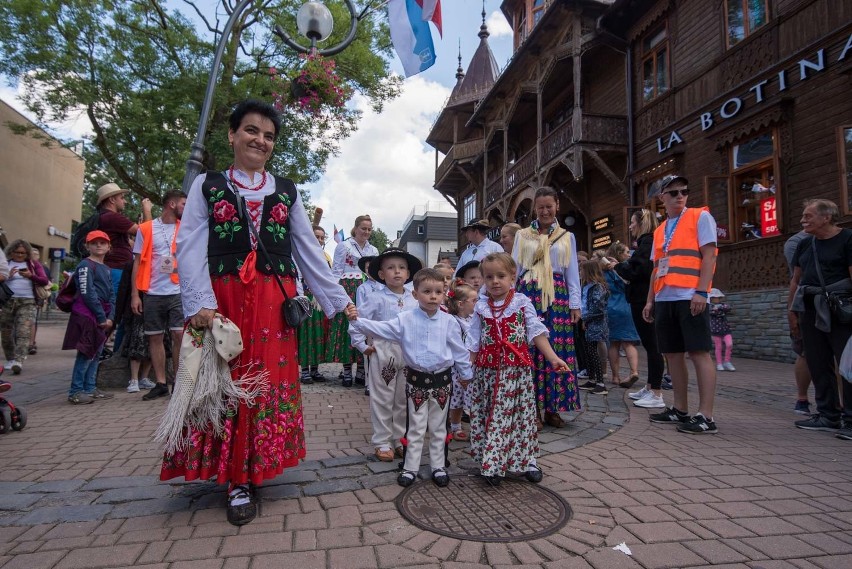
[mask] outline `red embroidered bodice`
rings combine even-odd
[[[486,368],[500,368],[508,366],[531,366],[532,363],[527,342],[524,310],[517,310],[514,314],[498,319],[491,317],[482,317],[480,349],[476,361],[476,366]]]

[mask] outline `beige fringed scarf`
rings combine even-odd
[[[190,429],[205,430],[212,429],[220,437],[223,433],[225,417],[228,411],[234,409],[241,403],[252,406],[256,398],[268,390],[268,372],[252,373],[248,370],[238,379],[232,379],[230,362],[244,350],[239,327],[217,312],[210,328],[198,330],[189,327],[183,336],[174,392],[155,434],[155,440],[164,444],[166,453],[170,454],[187,448]]]
[[[567,266],[570,260],[570,244],[569,239],[562,236],[568,231],[559,227],[549,235],[540,233],[531,226],[518,232],[515,246],[519,263],[526,271],[520,278],[521,282],[536,281],[541,291],[541,303],[542,311],[548,310],[555,296],[553,276],[553,268],[551,262],[550,247],[556,247],[558,255],[557,259],[560,267]]]

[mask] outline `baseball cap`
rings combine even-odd
[[[676,174],[672,174],[665,176],[651,185],[648,197],[649,199],[662,194],[669,186],[678,181],[688,185],[688,181],[686,177]]]
[[[108,235],[104,231],[98,230],[94,230],[89,232],[86,236],[85,242],[89,243],[95,240],[100,239],[106,240],[107,242],[111,241]]]

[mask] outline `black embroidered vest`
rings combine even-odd
[[[207,204],[209,217],[208,256],[209,272],[213,275],[237,274],[251,250],[250,231],[248,224],[252,221],[242,217],[235,193],[230,189],[222,172],[208,172],[202,187],[202,193]],[[299,198],[294,184],[291,180],[275,176],[275,192],[264,198],[261,221],[258,233],[274,265],[274,271],[281,275],[295,275],[290,236],[290,208]],[[262,252],[258,250],[256,256],[256,269],[265,274],[272,274],[273,268],[268,265]],[[247,210],[245,216],[250,217]]]

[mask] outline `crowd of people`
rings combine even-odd
[[[564,413],[581,409],[581,390],[595,398],[614,388],[632,388],[640,379],[637,343],[647,352],[646,385],[627,395],[637,407],[652,409],[651,422],[675,425],[678,432],[700,435],[719,432],[713,415],[717,371],[731,371],[732,332],[726,316],[732,309],[712,283],[717,252],[715,222],[706,207],[688,208],[689,184],[683,176],[667,176],[652,187],[666,212],[662,223],[650,209],[637,210],[630,219],[631,244],[614,243],[607,251],[578,252],[575,236],[559,224],[559,193],[548,186],[537,189],[533,202],[535,218],[527,228],[508,223],[500,229],[499,243],[489,239],[490,223],[478,219],[461,228],[468,243],[455,267],[445,258],[431,268],[401,248],[375,249],[370,215],[357,215],[350,234],[329,257],[324,251],[326,231],[310,221],[294,183],[265,170],[281,126],[279,114],[268,104],[247,100],[234,108],[227,133],[234,157],[228,169],[199,175],[186,195],[174,190],[162,196],[162,215],[153,219],[150,202],[143,203],[144,219],[137,225],[122,215],[127,191],[109,183],[98,191],[99,228],[85,236],[89,254],[72,276],[77,292],[63,347],[77,351],[68,400],[78,405],[111,397],[96,387],[97,366],[111,329],[132,366],[127,392],[148,388],[145,401],[168,395],[166,365],[190,367],[190,378],[208,363],[177,358],[205,345],[209,331],[237,327],[242,341],[226,355],[225,381],[238,387],[225,403],[196,399],[191,386],[181,385],[188,407],[222,415],[215,422],[184,422],[180,445],[168,447],[163,459],[160,479],[215,480],[228,486],[227,520],[238,526],[257,516],[256,486],[298,464],[306,453],[300,384],[330,381],[318,369],[322,363],[342,363],[342,386],[363,385],[369,398],[375,457],[381,461],[403,460],[397,483],[407,487],[416,481],[427,433],[432,481],[441,488],[449,484],[447,441],[467,442],[485,480],[496,487],[510,473],[539,483],[538,431],[565,426]],[[852,385],[844,381],[841,398],[835,366],[852,332],[852,325],[835,321],[826,293],[852,292],[852,230],[837,228],[838,208],[824,199],[807,203],[802,218],[804,232],[791,247],[790,330],[815,387],[817,414],[796,423],[799,428],[828,431],[852,441]],[[0,323],[8,369],[20,374],[30,343],[36,288],[48,282],[28,243],[14,241],[0,260],[0,277],[15,294],[3,308]],[[698,388],[697,412],[689,414],[687,361],[694,365]],[[281,312],[283,299],[302,305],[304,320],[296,326]],[[662,394],[668,377],[674,403],[667,407]],[[807,407],[807,382],[799,393]],[[621,357],[626,358],[628,373],[621,374]]]

